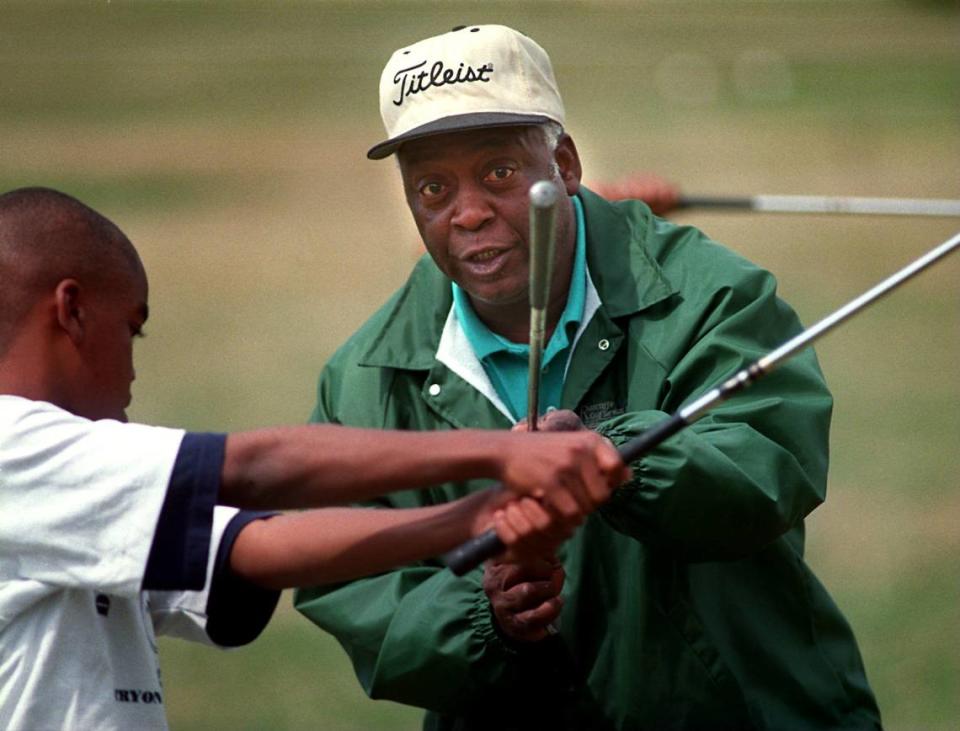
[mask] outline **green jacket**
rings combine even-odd
[[[803,518],[825,498],[831,399],[813,353],[809,349],[634,463],[635,478],[579,530],[561,553],[567,576],[559,636],[531,646],[518,646],[499,636],[481,585],[481,569],[457,579],[436,560],[344,585],[300,590],[295,599],[298,610],[342,642],[368,695],[430,709],[424,727],[434,729],[856,729],[879,728],[879,716],[850,627],[803,559]],[[775,278],[690,228],[655,218],[641,202],[609,203],[584,190],[588,268],[602,304],[576,345],[564,385],[562,404],[618,444],[637,434],[801,330],[793,311],[775,296]],[[315,421],[398,429],[509,428],[508,419],[434,357],[451,302],[450,283],[425,256],[404,286],[336,353],[321,375]],[[463,483],[392,494],[381,503],[401,507],[440,503],[480,488],[481,483]]]

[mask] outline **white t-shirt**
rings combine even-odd
[[[38,731],[45,729],[166,729],[155,631],[211,643],[207,611],[218,551],[214,550],[238,511],[213,507],[216,491],[210,458],[203,476],[203,458],[181,461],[186,442],[183,430],[83,419],[47,403],[0,395],[0,729]],[[150,591],[150,575],[162,575],[159,587],[201,589],[196,591]],[[253,622],[262,624],[246,633],[244,641],[254,638],[265,621],[262,611]],[[179,475],[178,502],[170,482],[176,467]]]

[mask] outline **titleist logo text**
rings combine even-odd
[[[451,84],[474,82],[488,82],[494,69],[492,63],[486,63],[476,69],[465,63],[461,62],[456,70],[445,67],[442,61],[435,61],[428,70],[424,70],[427,60],[413,66],[398,70],[394,77],[394,83],[400,86],[398,99],[392,100],[395,105],[400,106],[407,97],[427,90],[432,87],[438,87]]]

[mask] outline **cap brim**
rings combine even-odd
[[[367,152],[368,159],[383,159],[394,153],[403,143],[433,135],[481,128],[544,124],[553,121],[550,117],[539,115],[488,112],[486,113],[472,113],[450,116],[422,125],[402,134],[377,144]]]

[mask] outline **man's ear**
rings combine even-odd
[[[568,134],[563,134],[559,140],[554,154],[567,195],[572,196],[578,192],[582,176],[582,168],[577,149],[573,140]]]
[[[59,326],[68,336],[75,345],[79,345],[83,338],[86,321],[86,313],[81,302],[81,286],[75,279],[64,279],[57,286],[55,292],[55,299],[57,322]]]

